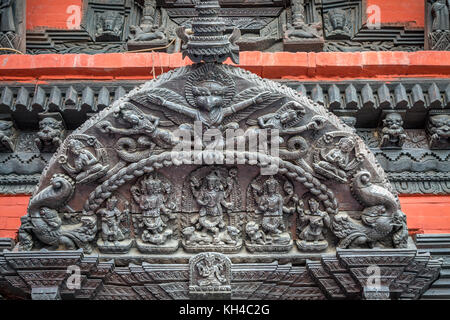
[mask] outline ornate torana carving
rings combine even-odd
[[[403,127],[403,121],[402,116],[398,113],[388,113],[385,118],[382,122],[384,127],[381,130],[381,135],[380,148],[398,149],[402,147],[407,137],[406,133]]]

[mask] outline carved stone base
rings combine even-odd
[[[254,252],[289,252],[293,247],[293,242],[292,240],[287,244],[269,244],[263,245],[246,242],[246,246],[247,250],[253,253]]]
[[[179,245],[179,241],[177,240],[172,239],[168,240],[165,244],[160,245],[156,245],[148,243],[143,242],[143,241],[139,239],[137,240],[136,241],[136,245],[138,249],[141,253],[172,253],[178,250]]]
[[[296,52],[300,51],[307,52],[319,52],[323,51],[324,44],[324,40],[323,38],[319,38],[309,39],[305,38],[305,39],[292,40],[286,39],[283,40],[284,49],[285,51]]]
[[[97,240],[97,245],[100,252],[110,254],[121,254],[129,252],[134,243],[135,242],[131,239],[124,240],[119,242],[112,242],[106,241],[106,242],[101,239]]]
[[[236,245],[222,244],[199,244],[195,243],[191,244],[186,244],[185,241],[182,241],[182,245],[185,250],[190,253],[209,252],[233,253],[236,253],[240,251],[242,247],[242,242],[243,241],[239,240]]]
[[[323,241],[311,242],[303,240],[298,240],[297,239],[296,244],[299,250],[304,251],[322,251],[328,248],[328,243],[327,241]]]
[[[168,43],[167,39],[165,40],[145,41],[128,41],[127,44],[128,51],[140,50],[145,49],[150,49],[164,47],[168,45]],[[157,49],[154,51],[159,51],[164,52],[166,51],[165,47],[164,49]]]

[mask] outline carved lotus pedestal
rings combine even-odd
[[[141,253],[147,253],[152,254],[150,253],[168,254],[173,253],[177,251],[179,247],[179,241],[174,239],[170,239],[165,242],[167,243],[161,244],[153,244],[144,242],[140,239],[136,239],[136,245],[138,249]]]
[[[129,252],[129,251],[132,247],[134,243],[134,239],[129,239],[121,241],[114,241],[116,242],[108,241],[104,241],[100,238],[97,242],[97,244],[98,248],[101,253],[112,254],[123,254]]]

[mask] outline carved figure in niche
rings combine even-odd
[[[150,175],[141,179],[136,186],[131,187],[131,192],[141,211],[141,215],[135,218],[135,224],[141,231],[141,240],[137,241],[138,249],[143,252],[174,252],[178,247],[178,241],[171,239],[173,231],[168,225],[169,221],[174,220],[177,216],[173,212],[175,205],[171,197],[172,187],[166,178],[161,175]]]
[[[188,207],[190,201],[188,197],[191,194],[199,209],[198,215],[189,214],[190,218],[185,218],[184,227],[182,231],[185,246],[188,250],[193,251],[200,250],[209,246],[213,249],[226,250],[237,250],[241,245],[239,223],[233,219],[236,213],[235,210],[240,204],[238,199],[239,195],[239,188],[236,175],[237,173],[235,168],[228,170],[224,169],[218,170],[213,169],[206,171],[203,167],[192,173],[185,184],[185,188],[189,188],[189,192],[185,191],[184,197],[183,201],[187,212],[193,210]],[[192,230],[193,226],[197,230]]]
[[[206,253],[201,253],[193,257],[189,261],[189,294],[192,299],[207,298],[222,299],[231,298],[231,260],[220,253],[208,252]]]
[[[139,26],[130,26],[130,31],[129,40],[139,42],[153,42],[157,41],[159,43],[166,40],[166,36],[163,27],[159,27],[158,25],[154,24],[154,19],[156,8],[156,2],[153,0],[145,0],[142,19]]]
[[[64,169],[70,174],[74,175],[77,183],[88,183],[97,179],[105,175],[109,168],[107,155],[105,150],[96,138],[85,135],[76,135],[66,141],[64,148],[67,155],[60,157],[59,161]],[[68,155],[71,155],[73,164],[70,163],[68,159]]]
[[[352,34],[351,27],[352,29],[351,22],[351,18],[345,10],[338,8],[334,8],[336,9],[332,9],[325,14],[324,20],[325,28],[327,32],[327,37],[330,39],[350,39]]]
[[[313,167],[315,172],[326,177],[334,179],[342,183],[347,183],[347,176],[351,173],[355,171],[363,159],[363,155],[359,153],[359,148],[352,136],[345,136],[348,134],[336,132],[327,135],[318,140],[318,144],[314,152],[314,162]],[[336,143],[336,138],[339,139]]]
[[[408,234],[403,212],[400,210],[400,206],[397,198],[387,189],[379,185],[376,185],[371,182],[371,174],[366,171],[360,171],[353,177],[352,189],[356,198],[365,208],[361,214],[361,223],[351,217],[346,213],[340,213],[334,217],[331,224],[333,233],[340,239],[338,246],[342,248],[367,246],[371,248],[378,244],[386,247],[405,248],[407,245]]]
[[[255,216],[253,221],[249,221],[246,226],[246,231],[248,239],[247,243],[247,248],[251,251],[286,251],[292,249],[292,236],[285,230],[287,229],[284,220],[284,214],[289,214],[295,212],[295,207],[289,207],[285,205],[291,202],[293,195],[293,187],[291,183],[287,181],[284,184],[284,193],[288,195],[284,198],[280,191],[280,184],[272,175],[262,183],[262,177],[258,178],[249,185],[252,202],[253,200],[257,206],[250,205],[250,211],[254,207],[254,211],[251,215]]]
[[[432,31],[439,31],[450,30],[450,24],[449,11],[450,3],[446,0],[431,0],[432,6],[431,4],[432,26]]]
[[[429,117],[427,127],[427,131],[429,138],[430,148],[434,149],[435,148],[437,149],[442,148],[446,149],[450,148],[450,115],[446,114],[442,114],[440,115],[433,115]]]
[[[64,139],[65,129],[62,119],[58,113],[58,115],[43,115],[39,123],[39,130],[37,134],[37,138],[35,140],[36,145],[41,152],[55,152],[59,147]],[[56,117],[61,118],[57,119]]]
[[[5,33],[3,34],[15,33],[16,31],[15,23],[12,4],[13,4],[14,0],[1,0],[0,5],[0,10],[1,14],[0,19],[0,32]]]
[[[235,94],[235,84],[231,77],[219,69],[212,66],[204,65],[191,75],[188,80],[185,87],[186,95],[186,99],[191,106],[186,106],[170,100],[179,100],[183,101],[183,99],[174,99],[179,94],[168,92],[167,97],[148,94],[147,98],[150,103],[167,108],[177,113],[187,116],[191,120],[185,122],[200,121],[207,127],[218,127],[226,117],[239,112],[251,106],[255,106],[262,104],[268,100],[270,96],[270,92],[262,92],[255,95],[254,97],[246,99],[231,105],[231,101]]]
[[[295,39],[316,38],[320,38],[320,31],[322,28],[321,24],[317,24],[309,25],[305,22],[304,9],[304,4],[302,0],[293,0],[291,8],[292,8],[292,24],[288,25],[286,30],[284,34],[285,38],[290,39]]]
[[[97,41],[107,41],[105,42],[114,41],[120,41],[121,39],[122,30],[124,23],[124,19],[123,15],[119,12],[115,11],[104,11],[106,12],[98,13],[96,16],[97,21],[96,26],[97,30],[95,36]]]
[[[127,239],[129,235],[129,230],[122,224],[128,221],[129,210],[120,210],[118,207],[118,201],[117,197],[113,196],[106,201],[106,207],[97,211],[97,213],[101,218],[101,236],[97,243],[100,251],[106,253],[121,253],[126,252],[131,248],[132,242],[131,240]],[[124,206],[128,207],[128,203]]]
[[[299,229],[300,233],[298,238],[301,240],[297,240],[297,245],[301,250],[310,251],[318,251],[326,249],[328,247],[328,243],[324,236],[326,233],[326,228],[330,228],[331,220],[326,212],[319,210],[319,203],[314,198],[310,198],[308,202],[309,206],[309,210],[303,210],[303,201],[299,201],[298,207]]]
[[[381,131],[382,137],[381,136],[380,148],[401,148],[405,141],[407,136],[403,127],[403,121],[401,115],[397,113],[388,113],[383,121],[383,127]]]
[[[131,103],[125,103],[120,105],[118,109],[114,114],[115,117],[128,126],[128,128],[116,128],[108,121],[102,121],[96,126],[103,132],[111,133],[129,136],[132,135],[144,135],[139,139],[139,143],[144,146],[148,146],[155,144],[159,147],[164,149],[176,145],[177,142],[171,131],[159,128],[160,122],[160,118],[152,115],[146,114],[141,111]]]
[[[15,141],[17,137],[17,132],[12,121],[0,120],[0,151],[7,152],[14,152],[15,146]]]

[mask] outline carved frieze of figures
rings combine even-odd
[[[279,176],[259,176],[250,183],[247,192],[247,205],[248,221],[245,227],[246,239],[246,246],[249,251],[270,252],[280,252],[289,251],[292,247],[292,236],[289,231],[289,225],[288,218],[296,209],[296,203],[298,200],[294,192],[294,188],[291,182],[283,177]]]
[[[348,11],[340,8],[334,8],[324,13],[324,23],[326,34],[327,39],[339,39],[343,40],[347,39],[351,39],[352,35],[352,19]]]
[[[382,122],[383,126],[381,130],[381,135],[380,148],[384,148],[397,149],[402,148],[403,145],[407,137],[406,133],[403,127],[403,121],[402,116],[398,113],[388,113],[385,118]]]
[[[427,129],[427,133],[429,138],[429,144],[431,149],[450,149],[450,114],[434,114],[429,117],[426,129]]]
[[[59,113],[51,113],[47,114],[41,114],[39,124],[39,130],[37,134],[37,138],[35,140],[36,145],[41,152],[55,152],[59,147],[62,143],[65,133],[65,128],[62,117]]]
[[[14,152],[18,135],[13,121],[9,120],[0,120],[0,152]]]
[[[115,195],[106,200],[105,207],[98,210],[97,215],[100,222],[101,229],[99,238],[97,241],[97,245],[100,251],[104,253],[124,253],[128,252],[134,242],[130,239],[130,217],[129,204],[127,201],[124,205],[124,209],[119,209],[119,200]]]
[[[75,179],[78,184],[85,184],[96,180],[104,176],[107,172],[110,166],[109,163],[109,158],[106,151],[100,142],[95,137],[82,134],[72,135],[64,142],[62,148],[62,154],[58,160],[64,170]]]
[[[231,299],[231,262],[229,258],[224,255],[219,253],[208,252],[206,253],[201,253],[191,258],[189,262],[190,269],[189,296],[194,299]]]
[[[121,41],[124,23],[124,16],[118,11],[109,10],[96,14],[96,30],[95,37],[96,41],[101,42],[108,42]]]
[[[313,167],[316,173],[324,177],[330,178],[342,183],[347,183],[349,176],[356,171],[364,159],[364,155],[360,151],[360,146],[353,136],[345,132],[330,132],[319,139],[314,148],[313,155],[314,160]]]
[[[206,251],[233,252],[237,251],[242,247],[241,232],[242,217],[238,215],[241,210],[241,198],[240,187],[237,178],[237,169],[215,168],[202,167],[191,173],[183,186],[183,195],[182,204],[183,212],[181,224],[182,242],[183,246],[187,251],[192,252]]]
[[[298,227],[299,233],[297,243],[298,249],[305,251],[318,251],[325,250],[329,245],[326,237],[327,230],[331,225],[331,217],[324,211],[320,210],[320,203],[312,197],[307,202],[310,209],[305,209],[303,201],[299,201],[297,209],[298,213]]]
[[[176,219],[177,215],[174,211],[176,207],[174,196],[172,183],[165,177],[161,174],[156,174],[147,175],[137,181],[135,185],[131,187],[131,193],[135,202],[137,203],[140,213],[133,216],[133,222],[137,236],[136,243],[139,250],[144,253],[170,253],[176,251],[179,245],[178,237],[176,227]]]

